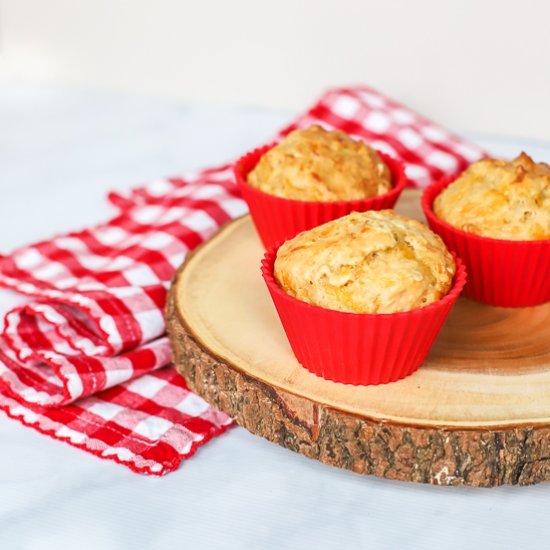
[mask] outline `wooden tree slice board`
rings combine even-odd
[[[504,484],[531,484],[550,479],[550,304],[524,309],[493,308],[460,298],[421,369],[402,381],[380,386],[359,387],[325,381],[301,367],[293,355],[259,271],[263,250],[248,215],[225,226],[216,236],[190,255],[174,279],[167,304],[167,323],[177,368],[191,389],[253,433],[312,458],[356,472],[401,480],[453,485],[492,486]],[[420,219],[419,192],[407,191],[401,199],[396,210]]]

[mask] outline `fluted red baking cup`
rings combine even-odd
[[[456,228],[437,217],[433,210],[433,201],[455,178],[447,178],[435,182],[424,191],[421,201],[423,209],[431,229],[441,237],[449,249],[462,259],[468,272],[468,281],[464,290],[464,295],[479,302],[502,307],[526,307],[538,305],[550,301],[550,240],[526,241],[519,241],[496,239],[475,235]]]
[[[461,260],[455,257],[457,268],[452,289],[440,300],[420,309],[390,314],[359,314],[336,311],[312,305],[288,295],[274,280],[273,269],[278,245],[267,251],[262,262],[262,273],[293,352],[301,365],[313,373],[328,380],[355,385],[377,385],[396,381],[410,375],[421,366],[445,320],[466,282],[466,270]]]
[[[272,148],[276,144],[270,144],[246,154],[237,161],[234,167],[235,178],[243,197],[247,203],[253,220],[259,235],[266,249],[270,248],[277,242],[286,240],[305,230],[312,228],[355,211],[378,210],[393,208],[402,190],[407,186],[408,182],[403,164],[382,152],[378,152],[383,161],[389,168],[392,176],[393,186],[390,191],[379,196],[350,201],[315,202],[311,201],[302,201],[284,198],[268,194],[248,184],[247,179],[248,174],[256,165],[262,155]]]

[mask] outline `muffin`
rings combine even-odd
[[[466,274],[463,264],[447,252],[440,239],[419,223],[386,210],[351,214],[300,234],[280,247],[275,246],[266,253],[262,262],[262,273],[294,355],[302,366],[316,375],[335,382],[357,385],[373,385],[393,382],[411,374],[421,366],[448,314],[465,284]]]
[[[353,139],[342,130],[328,131],[319,126],[315,125],[306,129],[293,131],[278,144],[263,155],[256,166],[247,176],[247,182],[252,186],[268,194],[295,200],[314,201],[347,201],[361,199],[380,195],[389,191],[393,185],[390,171],[377,152],[360,141]]]
[[[473,164],[435,199],[433,207],[435,214],[450,225],[461,230],[485,237],[497,239],[524,241],[550,239],[550,165],[543,163],[535,163],[526,153],[522,153],[512,161],[484,159]]]
[[[324,308],[357,313],[390,313],[406,311],[428,305],[438,300],[448,292],[452,285],[455,268],[454,260],[439,237],[418,221],[403,217],[390,210],[355,212],[300,234],[283,244],[278,250],[274,270],[275,278],[283,290],[298,299]]]
[[[381,152],[377,152],[340,131],[329,132],[316,125],[305,130],[299,130],[291,133],[279,144],[272,144],[253,151],[240,158],[234,166],[235,179],[240,191],[248,206],[255,226],[262,242],[267,249],[302,232],[355,211],[391,209],[408,183],[402,163]]]
[[[485,159],[473,164],[455,180],[445,179],[435,182],[424,191],[421,204],[431,229],[441,237],[449,249],[464,261],[469,277],[464,293],[467,297],[486,304],[501,307],[529,307],[550,302],[550,167],[543,163],[535,163],[527,154],[523,153],[512,161]]]

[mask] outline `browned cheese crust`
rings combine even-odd
[[[439,237],[418,221],[397,215],[392,210],[355,212],[300,234],[283,244],[278,252],[274,268],[274,275],[279,284],[286,292],[300,300],[329,309],[359,313],[393,313],[423,307],[441,298],[450,290],[455,272],[454,260]]]
[[[550,165],[543,163],[535,163],[526,153],[522,153],[512,161],[484,159],[473,164],[454,182],[439,195],[434,202],[434,211],[437,216],[456,228],[478,235],[493,238],[511,240],[537,240],[550,239]]]
[[[247,180],[250,185],[266,193],[286,198],[307,201],[329,201],[356,200],[375,196],[388,192],[392,187],[391,173],[376,151],[341,131],[328,131],[317,125],[304,130],[297,130],[291,133],[280,143],[263,155],[256,166],[249,174]]]

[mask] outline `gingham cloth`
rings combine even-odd
[[[0,259],[0,285],[29,297],[7,314],[0,340],[0,408],[13,418],[45,434],[102,457],[119,462],[140,473],[161,475],[176,469],[181,460],[192,455],[196,448],[224,431],[233,422],[227,415],[212,408],[186,388],[185,382],[172,367],[163,314],[167,289],[174,272],[189,251],[214,234],[223,223],[247,212],[246,206],[239,196],[232,177],[230,164],[184,177],[163,179],[125,193],[111,193],[110,200],[119,213],[106,223],[24,247]],[[410,178],[419,186],[425,186],[432,178],[454,174],[484,155],[483,151],[367,87],[329,90],[315,106],[278,134],[316,123],[331,128],[339,128],[404,161]]]

